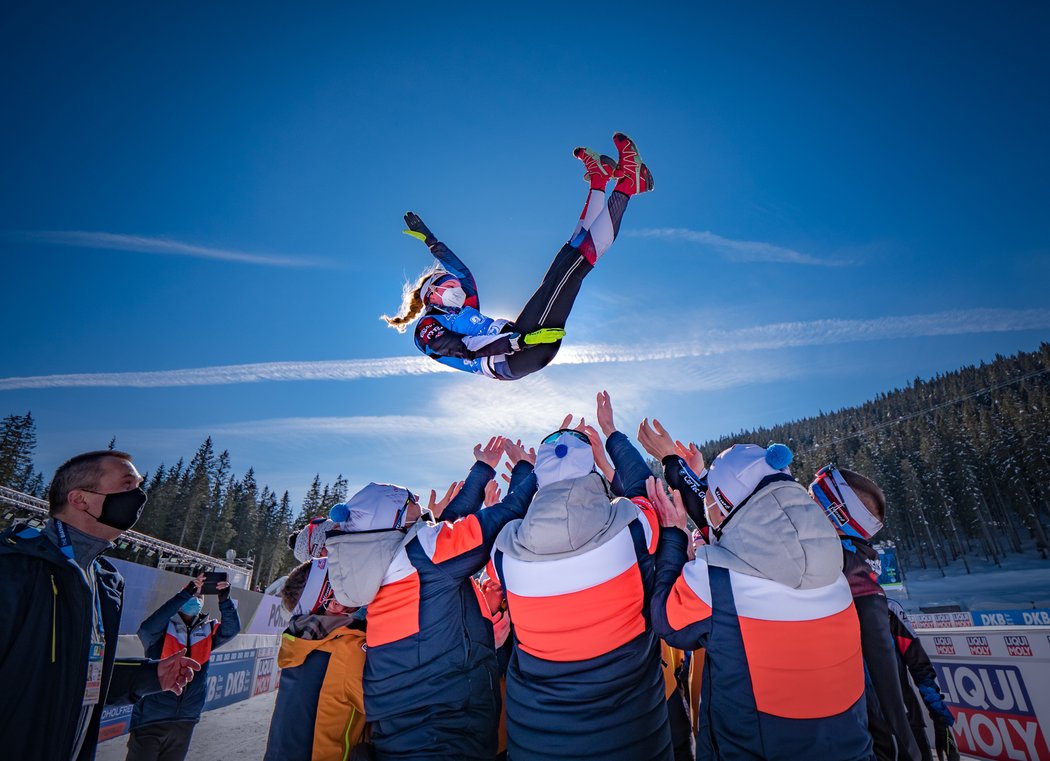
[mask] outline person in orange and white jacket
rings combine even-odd
[[[649,621],[648,604],[653,585],[654,557],[659,532],[655,512],[643,494],[649,468],[629,439],[615,428],[608,393],[599,394],[598,420],[626,496],[614,499],[609,485],[596,470],[592,446],[601,446],[580,430],[559,430],[545,438],[537,453],[536,475],[539,488],[525,518],[508,523],[496,541],[492,562],[507,595],[514,645],[505,681],[509,757],[515,761],[551,761],[561,759],[616,761],[671,760],[672,750],[659,646]]]
[[[485,566],[494,539],[506,523],[525,514],[536,485],[531,466],[520,449],[496,436],[485,449],[476,449],[490,480],[503,450],[516,462],[508,495],[499,503],[482,509],[480,493],[472,504],[446,507],[439,524],[420,520],[422,510],[416,497],[404,487],[371,482],[346,502],[344,516],[331,515],[336,527],[327,533],[329,576],[337,602],[349,607],[368,606],[366,636],[368,650],[363,673],[364,703],[377,759],[451,759],[490,761],[496,755],[499,712],[498,680],[493,625],[482,612],[471,576]]]
[[[721,453],[710,466],[705,504],[712,544],[700,546],[689,562],[685,508],[677,492],[672,502],[653,478],[646,487],[662,522],[651,616],[656,633],[675,648],[705,648],[697,759],[709,759],[867,761],[873,758],[871,740],[866,728],[864,692],[865,683],[859,625],[848,583],[841,572],[842,558],[837,536],[804,487],[788,473],[792,452],[780,443],[766,448],[739,444]]]

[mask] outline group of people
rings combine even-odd
[[[724,451],[707,467],[697,446],[676,441],[657,420],[640,422],[637,441],[662,468],[663,479],[655,478],[642,452],[616,426],[608,393],[597,395],[597,429],[570,416],[534,450],[500,436],[478,446],[466,480],[424,503],[405,487],[373,482],[289,538],[302,564],[291,573],[281,594],[292,617],[280,650],[281,680],[268,740],[266,759],[581,759],[637,761],[644,759],[930,759],[931,753],[916,705],[908,712],[909,672],[933,718],[939,757],[957,758],[950,727],[953,722],[920,644],[878,585],[878,554],[870,542],[885,517],[885,498],[878,486],[862,475],[829,464],[804,485],[790,473],[792,453],[786,446],[739,444]],[[507,456],[506,495],[496,485],[496,467]]]
[[[499,436],[477,446],[467,478],[424,504],[404,486],[372,482],[288,538],[300,565],[289,574],[281,594],[291,617],[279,650],[280,684],[267,739],[266,761],[458,759],[476,761],[787,759],[927,761],[931,754],[911,677],[933,722],[939,759],[956,759],[949,712],[921,644],[878,584],[879,555],[870,542],[885,517],[885,497],[875,482],[830,464],[804,485],[789,471],[793,453],[784,445],[735,444],[706,465],[698,447],[675,440],[657,420],[640,422],[637,442],[661,466],[662,480],[654,476],[641,451],[615,425],[611,400],[603,391],[597,395],[597,429],[570,416],[535,449]],[[128,761],[183,759],[204,702],[204,682],[191,679],[240,627],[227,587],[218,590],[221,622],[204,613],[198,577],[143,622],[139,631],[147,659],[115,659],[124,580],[102,553],[136,521],[147,498],[129,454],[107,449],[76,456],[58,468],[49,490],[50,518],[43,531],[19,524],[0,535],[0,570],[9,581],[0,594],[0,729],[5,757],[59,761],[92,761],[104,704],[135,702]],[[614,134],[618,159],[577,147],[590,191],[576,228],[516,320],[492,319],[479,311],[477,284],[467,268],[412,211],[405,215],[407,233],[423,241],[438,262],[405,290],[401,312],[386,322],[401,331],[413,323],[416,348],[449,367],[501,380],[516,380],[545,367],[555,356],[583,279],[612,244],[630,197],[653,189],[653,177],[628,135]],[[504,496],[494,476],[504,455],[508,461]]]

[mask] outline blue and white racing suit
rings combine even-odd
[[[554,357],[561,343],[543,344],[514,350],[514,339],[541,328],[563,328],[583,279],[593,268],[576,247],[566,244],[557,255],[539,287],[515,321],[491,318],[480,312],[476,283],[468,268],[444,243],[437,242],[430,249],[445,271],[459,279],[465,294],[464,306],[458,310],[430,305],[415,325],[414,340],[417,348],[432,359],[455,369],[504,380],[515,380],[545,367]]]

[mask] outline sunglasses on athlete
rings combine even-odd
[[[589,446],[591,445],[591,441],[587,435],[577,430],[571,429],[561,429],[546,436],[541,442],[541,444],[548,444],[556,442],[562,435],[570,435],[584,442]]]

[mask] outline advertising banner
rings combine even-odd
[[[251,697],[252,691],[257,649],[250,650],[218,651],[212,654],[207,677],[207,696],[204,710],[209,710],[224,706]]]
[[[100,720],[99,742],[122,735],[128,732],[133,708],[132,704],[119,706],[108,706],[103,709]]]
[[[276,689],[279,673],[277,666],[277,653],[279,648],[260,649],[257,653],[254,681],[252,692],[253,697]]]
[[[909,614],[909,621],[916,630],[957,628],[1018,626],[1024,627],[1041,626],[1050,626],[1050,609],[1029,609],[1027,610],[980,610],[969,612],[937,613],[933,614]]]
[[[1035,761],[1050,759],[1050,747],[1047,743],[1050,727],[1050,628],[971,627],[967,629],[921,633],[920,638],[935,667],[941,689],[956,720],[953,732],[961,752],[974,758],[998,761]],[[972,613],[975,618],[984,612]]]
[[[897,557],[897,551],[895,547],[881,547],[877,549],[880,558],[881,566],[881,571],[878,582],[885,590],[898,590],[903,589],[904,585]]]

